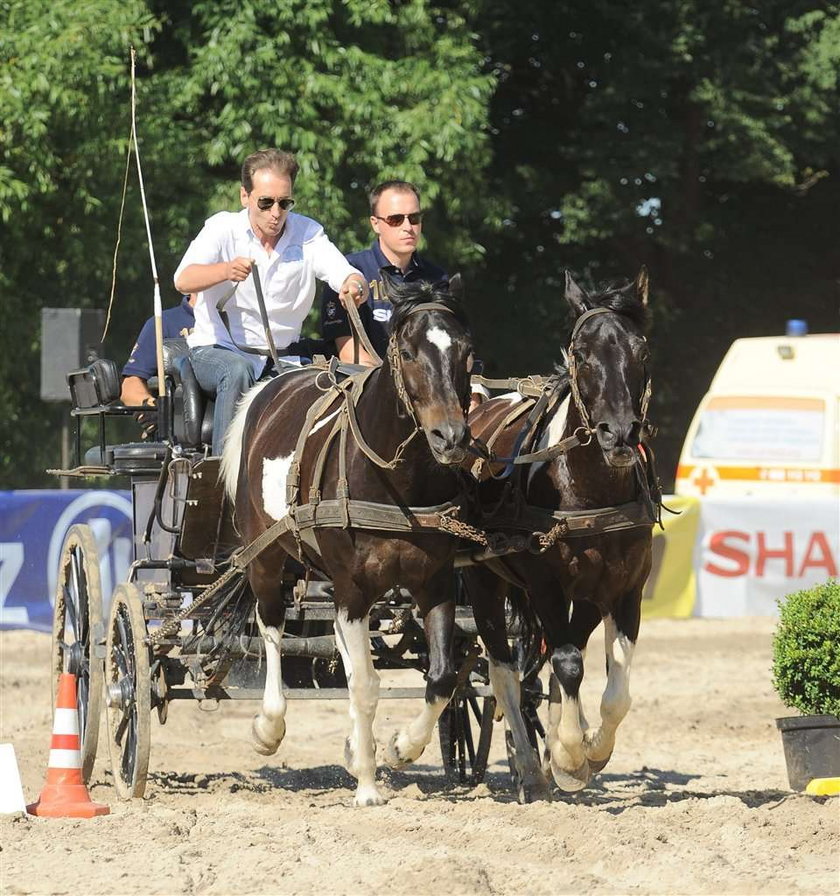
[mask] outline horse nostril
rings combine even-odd
[[[597,435],[599,440],[603,447],[611,447],[617,440],[608,423],[604,422],[600,422],[596,425]]]
[[[450,450],[456,447],[464,445],[467,441],[469,437],[469,430],[465,422],[460,422],[456,423],[446,424],[431,430],[431,436],[436,441],[446,450]]]

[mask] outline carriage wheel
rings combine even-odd
[[[150,650],[145,641],[147,633],[140,591],[133,584],[120,584],[113,595],[107,635],[105,673],[108,736],[114,785],[119,796],[124,799],[143,796],[146,784],[150,750],[151,705]]]
[[[441,751],[446,779],[453,783],[477,785],[484,779],[492,737],[496,700],[492,697],[479,698],[473,694],[459,692],[454,695],[441,716],[438,723]]]
[[[77,524],[68,529],[62,549],[54,604],[51,667],[52,698],[55,705],[59,676],[66,671],[76,676],[76,700],[80,738],[80,757],[83,781],[89,782],[96,755],[102,709],[104,670],[104,635],[102,619],[102,594],[99,562],[94,534],[88,525]]]

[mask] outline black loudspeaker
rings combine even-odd
[[[45,401],[69,401],[71,397],[67,379],[67,373],[86,367],[100,357],[101,337],[104,325],[104,311],[99,309],[59,308],[43,308],[41,314],[41,399]]]

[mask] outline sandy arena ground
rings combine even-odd
[[[436,737],[414,770],[380,774],[394,795],[387,807],[353,809],[352,780],[339,764],[348,721],[344,702],[295,702],[289,705],[287,737],[276,756],[264,759],[247,743],[253,702],[226,703],[211,714],[186,701],[172,705],[166,727],[153,720],[150,778],[145,800],[119,803],[111,787],[104,731],[91,787],[92,798],[111,804],[111,815],[86,821],[0,815],[0,894],[331,894],[336,893],[439,894],[632,894],[840,893],[840,798],[814,798],[790,792],[775,717],[789,714],[773,694],[769,674],[772,619],[645,621],[632,672],[634,706],[621,728],[613,760],[586,792],[548,804],[518,805],[510,788],[501,724],[497,724],[487,782],[472,789],[445,787]],[[26,800],[36,800],[43,783],[50,742],[52,709],[48,671],[49,637],[29,632],[4,632],[0,634],[0,741],[15,744]],[[380,744],[418,708],[416,702],[381,702],[375,730]],[[600,640],[591,642],[584,695],[590,719],[595,717],[603,681]]]

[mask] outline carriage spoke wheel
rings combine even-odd
[[[89,526],[80,524],[70,527],[65,538],[59,564],[53,614],[53,634],[51,664],[52,698],[55,705],[59,677],[63,673],[70,673],[76,676],[76,700],[80,738],[80,758],[84,783],[89,782],[96,755],[103,698],[104,662],[104,634],[102,618],[102,594],[99,562],[94,535]]]
[[[151,693],[149,648],[145,641],[147,633],[141,597],[137,588],[130,584],[121,584],[115,590],[112,601],[107,634],[105,671],[107,725],[111,763],[115,788],[119,796],[124,799],[143,796],[146,784],[150,750],[150,733]]]
[[[452,783],[477,785],[484,779],[492,737],[496,700],[492,697],[479,698],[468,690],[464,692],[458,690],[442,714],[438,723],[441,753],[446,777]]]

